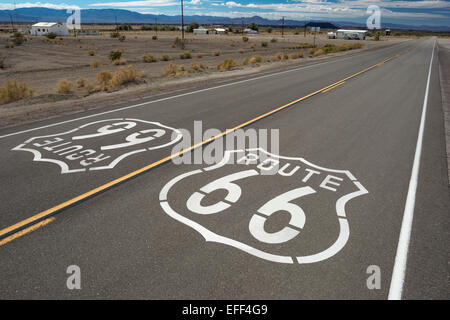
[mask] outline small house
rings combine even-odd
[[[52,33],[56,34],[58,36],[69,36],[69,31],[66,24],[65,23],[45,22],[40,22],[35,24],[31,26],[30,34],[34,36],[44,36],[49,34]]]

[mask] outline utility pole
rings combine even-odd
[[[14,25],[13,21],[12,14],[9,14],[10,18],[11,28],[12,28],[12,32],[14,32]]]
[[[158,34],[158,30],[157,17],[155,17],[155,26],[156,38]]]
[[[282,20],[282,36],[284,39],[284,28],[285,18],[283,15]]]
[[[183,4],[183,0],[181,0],[181,20],[182,36],[182,43],[181,45],[183,50],[184,48],[184,42],[185,38],[184,29],[184,13]]]

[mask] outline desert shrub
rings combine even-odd
[[[152,30],[152,26],[146,25],[142,25],[141,28],[141,30],[145,31],[149,31]]]
[[[332,53],[337,51],[337,49],[335,45],[333,44],[325,44],[324,48],[322,49],[326,52],[324,53]]]
[[[80,78],[76,80],[77,87],[79,88],[86,87],[87,83],[87,80],[84,78]]]
[[[272,27],[268,27],[267,30],[268,33],[272,33],[273,29]]]
[[[0,69],[2,69],[6,68],[5,63],[5,57],[0,56]]]
[[[374,38],[375,41],[379,41],[381,36],[381,31],[380,33],[379,31],[375,33]]]
[[[238,50],[238,52],[242,54],[245,53],[245,50],[241,48],[241,49]]]
[[[164,54],[161,56],[161,60],[164,61],[169,61],[170,60],[170,56],[166,54]]]
[[[308,50],[308,54],[311,55],[313,55],[315,51],[313,48],[309,48]]]
[[[57,91],[58,93],[63,94],[67,94],[72,92],[72,82],[69,81],[65,79],[63,79],[58,82]]]
[[[300,55],[297,53],[293,53],[290,55],[290,59],[294,60],[300,58]]]
[[[122,51],[116,50],[112,50],[109,55],[109,58],[111,61],[120,60],[120,59],[122,55]]]
[[[249,38],[245,36],[242,37],[243,42],[248,42],[249,40]]]
[[[124,35],[120,35],[118,39],[119,39],[120,42],[122,42],[126,40],[126,36]]]
[[[158,62],[157,61],[157,59],[151,55],[149,54],[144,54],[142,58],[143,62],[148,63]]]
[[[356,43],[355,43],[351,45],[352,47],[352,49],[358,49],[362,48],[363,44],[358,42]]]
[[[49,39],[54,39],[58,36],[54,33],[52,32],[49,33],[45,36]]]
[[[214,50],[216,51],[213,51],[213,55],[216,56],[218,56],[222,53],[218,50]]]
[[[263,61],[263,57],[259,55],[255,55],[253,56],[249,59],[248,63],[253,64],[257,63],[261,63]]]
[[[152,40],[156,40],[159,38],[155,35],[153,35],[152,38]]]
[[[113,75],[109,70],[103,70],[99,72],[96,77],[97,82],[104,87],[107,87],[107,85],[111,79],[112,79]]]
[[[131,25],[129,24],[122,24],[116,29],[124,31],[131,31],[133,30]]]
[[[292,49],[300,49],[313,48],[314,46],[313,44],[309,43],[302,43],[300,44],[299,44],[293,47]]]
[[[326,54],[324,53],[326,52],[322,49],[317,49],[319,50],[314,51],[314,56],[318,56]]]
[[[277,39],[276,38],[272,38],[271,41],[271,43],[276,43],[277,41]]]
[[[118,70],[117,70],[110,81],[109,86],[111,89],[116,88],[125,84],[139,82],[139,80],[143,77],[143,73],[138,71],[134,66],[130,65],[126,67],[122,67]]]
[[[114,31],[110,33],[110,37],[113,38],[118,38],[120,37],[120,33],[118,31]]]
[[[274,62],[275,61],[280,61],[282,59],[283,55],[283,53],[279,52],[278,53],[271,57],[270,60],[270,61]]]
[[[227,59],[225,60],[217,66],[217,69],[221,71],[228,70],[229,70],[238,65],[234,60],[230,59]]]
[[[126,61],[119,59],[115,59],[117,60],[113,60],[112,63],[114,65],[119,66],[117,65],[122,65],[126,64]]]
[[[284,61],[289,59],[289,55],[285,53],[283,53],[281,59],[281,61]]]
[[[188,52],[185,52],[181,54],[180,53],[180,58],[183,59],[190,59],[192,58],[192,54],[191,53],[187,51]]]
[[[172,44],[174,48],[176,46],[181,47],[183,43],[182,39],[181,39],[178,37],[176,37],[173,44]]]
[[[250,58],[246,57],[248,58],[244,58],[242,64],[243,65],[248,65],[249,63]]]
[[[15,80],[9,80],[5,83],[4,87],[0,87],[0,103],[4,104],[23,99],[28,98],[33,96],[35,91],[27,87],[26,83],[19,83]]]
[[[203,72],[205,68],[203,65],[196,62],[193,62],[191,65],[191,70],[195,72]]]
[[[197,58],[201,58],[204,56],[200,53],[198,53],[197,56]]]
[[[22,45],[25,40],[24,36],[19,32],[14,32],[14,33],[11,37],[11,42],[16,46]]]
[[[94,56],[95,55],[95,51],[93,50],[89,50],[88,53],[89,56]]]
[[[263,47],[268,47],[268,43],[264,41],[261,43],[262,48]]]
[[[98,61],[93,61],[90,63],[90,67],[95,68],[96,68],[100,66],[100,62]]]
[[[176,64],[170,63],[169,65],[165,66],[163,70],[163,74],[167,76],[175,76],[178,70],[178,66]]]

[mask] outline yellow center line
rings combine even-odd
[[[394,56],[380,62],[351,75],[343,79],[311,93],[245,122],[238,125],[219,134],[166,157],[116,179],[93,189],[64,202],[21,221],[10,226],[0,230],[0,246],[53,221],[50,217],[70,207],[98,194],[154,168],[203,145],[207,144],[228,134],[236,130],[247,126],[293,105],[317,94],[342,84],[346,81],[355,77],[387,62],[413,49],[416,45],[403,51]]]
[[[345,83],[345,81],[342,82],[337,84],[332,87],[329,88],[321,92],[324,93],[325,93]]]

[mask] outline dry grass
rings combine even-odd
[[[113,59],[112,64],[117,66],[118,65],[125,65],[126,63],[126,61],[119,59],[115,60],[114,61]]]
[[[95,51],[93,50],[89,50],[88,53],[89,56],[94,56],[95,55]]]
[[[229,70],[238,65],[234,60],[231,59],[227,59],[225,60],[217,66],[217,69],[221,71],[224,71]]]
[[[295,60],[295,59],[299,59],[301,57],[299,53],[293,53],[290,55],[290,59]]]
[[[73,86],[72,82],[71,82],[66,79],[63,79],[58,82],[57,91],[58,93],[63,94],[68,94],[72,92],[72,88]]]
[[[241,48],[241,49],[238,50],[238,52],[242,54],[245,53],[245,50]]]
[[[135,83],[139,82],[142,78],[144,74],[136,69],[134,66],[130,65],[126,67],[121,67],[120,69],[116,71],[109,84],[110,89],[113,89],[129,83]]]
[[[110,85],[108,85],[113,76],[113,74],[108,70],[103,70],[99,72],[96,77],[97,81],[100,85],[101,86],[101,90],[106,91],[108,90],[109,86]]]
[[[190,69],[186,69],[183,65],[178,66],[178,65],[172,63],[164,67],[163,72],[164,75],[171,77],[175,77],[188,75],[193,73],[197,73],[204,72],[206,68],[201,64],[196,63],[198,62],[193,62]]]
[[[90,67],[93,68],[98,68],[100,66],[100,62],[98,61],[93,61],[90,63]]]
[[[190,59],[192,58],[192,54],[189,52],[185,52],[181,54],[180,55],[180,59]]]
[[[86,86],[88,83],[88,81],[84,78],[80,78],[76,80],[77,87],[80,88],[86,87]]]
[[[222,53],[218,50],[214,50],[216,51],[213,51],[213,56],[218,56]]]
[[[164,54],[161,56],[161,60],[164,61],[169,61],[170,60],[170,56],[168,54]]]
[[[150,63],[157,62],[157,59],[153,56],[149,54],[146,54],[142,56],[142,61],[146,63]]]
[[[4,104],[23,99],[32,97],[35,91],[27,87],[26,83],[19,83],[15,80],[9,80],[5,83],[4,87],[0,87],[0,104]]]
[[[165,66],[163,70],[163,74],[167,76],[175,76],[178,70],[178,66],[176,64],[170,63],[169,65]]]
[[[248,63],[251,64],[261,63],[263,61],[263,57],[259,55],[255,55],[250,58],[249,57]]]
[[[319,49],[315,51],[314,50],[314,55],[315,57],[326,54],[326,53],[323,49]]]

